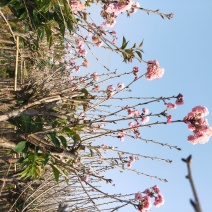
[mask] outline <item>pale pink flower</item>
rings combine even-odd
[[[193,108],[192,111],[194,113],[201,117],[207,116],[209,113],[209,112],[207,108],[208,107],[199,106],[197,106]]]
[[[55,65],[59,65],[59,61],[56,60],[54,63]]]
[[[143,108],[142,111],[145,115],[149,114],[149,110],[147,108]]]
[[[111,20],[106,22],[106,26],[110,28],[113,28],[115,25],[116,24],[116,20],[114,19]]]
[[[91,90],[96,92],[100,90],[100,86],[98,85],[96,86]]]
[[[84,58],[86,56],[87,52],[87,50],[82,49],[84,50],[79,50],[79,54],[81,54]]]
[[[99,47],[100,47],[104,44],[102,43],[104,42],[100,41],[95,44]]]
[[[82,64],[84,67],[88,68],[89,64],[89,61],[85,59]]]
[[[150,189],[147,189],[143,192],[148,195],[151,193]]]
[[[142,200],[142,194],[140,193],[136,193],[135,196],[135,200]]]
[[[81,71],[80,70],[80,66],[76,66],[72,69],[75,70],[77,72]]]
[[[137,67],[133,67],[133,74],[136,75],[139,73],[139,68]]]
[[[156,185],[152,187],[152,190],[157,194],[161,193],[160,190],[157,185]]]
[[[137,11],[140,6],[139,2],[133,2],[132,5],[131,10],[128,12],[133,13],[137,12]]]
[[[118,83],[117,86],[118,88],[123,89],[124,87],[124,83]]]
[[[130,128],[133,128],[135,124],[133,122],[129,122],[128,124]]]
[[[88,180],[88,175],[86,175],[82,178],[82,182],[87,182]]]
[[[134,117],[137,117],[141,115],[141,113],[137,110],[135,110],[133,111]]]
[[[153,60],[155,61],[148,61],[147,66],[147,71],[145,75],[145,77],[149,80],[157,79],[161,78],[164,74],[165,70],[159,66],[159,64],[157,60]]]
[[[90,75],[93,79],[95,82],[99,80],[99,76],[98,76],[97,72],[94,72],[94,73]]]
[[[123,134],[119,136],[121,142],[122,141],[123,143],[124,139],[124,134]]]
[[[198,141],[196,137],[192,135],[189,135],[188,137],[188,141],[193,144],[193,145],[198,143]]]
[[[108,85],[110,86],[107,86],[107,90],[110,91],[114,91],[115,89],[112,85]]]
[[[112,97],[113,95],[114,97],[115,92],[113,90],[111,93],[110,91],[107,95],[107,97],[108,99]]]
[[[172,109],[176,109],[176,104],[169,103],[165,103],[165,106],[166,104],[167,108]]]
[[[145,116],[144,118],[143,116],[141,120],[142,124],[148,123],[146,122],[149,122],[150,118],[149,116]]]
[[[85,5],[81,3],[79,2],[81,1],[75,0],[71,0],[69,1],[71,9],[73,12],[77,12],[81,11],[85,9]]]
[[[207,119],[203,118],[205,116],[209,114],[209,112],[207,108],[202,106],[197,106],[192,109],[192,112],[188,113],[188,114],[184,119],[185,123],[187,123],[189,130],[193,131],[193,135],[188,136],[188,141],[193,144],[197,144],[198,143],[203,144],[209,141],[209,140],[212,135],[212,127],[209,126]]]
[[[130,116],[134,115],[134,110],[130,108],[128,110],[127,108],[128,116]]]

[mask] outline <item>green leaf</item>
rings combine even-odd
[[[67,148],[67,142],[65,137],[63,136],[58,136],[64,148]]]
[[[47,42],[49,43],[49,49],[51,47],[52,43],[52,35],[51,26],[46,24],[45,27],[46,34],[47,38]]]
[[[81,88],[81,92],[85,94],[84,97],[86,100],[89,93],[84,87],[82,90]]]
[[[6,6],[13,3],[15,1],[13,0],[10,1],[6,0],[1,0],[0,7]]]
[[[141,59],[142,59],[142,55],[140,51],[135,51],[139,57]]]
[[[28,133],[29,131],[30,133],[30,129],[31,117],[22,113],[20,117],[21,121],[21,128],[22,132]]]
[[[121,49],[125,49],[127,45],[129,42],[129,40],[127,43],[125,37],[123,35],[123,40],[122,44]]]
[[[140,47],[142,47],[143,43],[144,40],[143,39],[139,46]]]
[[[20,142],[12,149],[18,153],[21,153],[24,149],[26,145],[26,141],[22,141]]]
[[[50,164],[50,165],[52,168],[55,179],[58,184],[59,181],[59,176],[60,172],[59,171],[54,165]]]
[[[35,120],[31,120],[30,125],[30,132],[34,132],[33,133],[37,132],[42,131],[43,127],[43,125],[42,120],[40,116],[37,116]]]
[[[42,40],[44,36],[44,32],[45,30],[44,26],[40,26],[38,29],[38,37],[41,41]]]
[[[60,133],[64,134],[70,137],[74,135],[75,133],[76,135],[76,131],[69,129],[71,128],[65,127],[64,127]]]
[[[56,137],[56,133],[54,132],[50,133],[48,133],[50,139],[54,144],[55,146],[59,148],[60,147],[60,143],[58,139]]]

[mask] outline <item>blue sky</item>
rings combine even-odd
[[[212,33],[212,2],[208,0],[199,1],[195,0],[180,1],[178,0],[145,0],[139,2],[141,7],[154,10],[159,9],[164,13],[174,13],[174,18],[170,20],[166,19],[164,20],[159,16],[152,14],[148,15],[140,10],[129,18],[124,15],[120,15],[114,28],[119,38],[118,44],[120,45],[123,36],[133,44],[135,42],[139,43],[144,39],[143,49],[145,53],[142,58],[147,61],[157,59],[161,66],[165,68],[165,75],[161,80],[148,81],[144,79],[140,80],[132,86],[134,96],[170,96],[182,93],[185,99],[185,104],[170,112],[173,116],[173,120],[182,119],[195,106],[199,105],[206,106],[211,113],[208,115],[209,124],[212,125],[212,109],[211,88],[212,70],[211,65]],[[138,161],[132,166],[142,172],[165,178],[170,182],[165,183],[152,179],[127,173],[121,175],[117,172],[114,172],[113,177],[116,184],[115,188],[109,188],[109,192],[135,193],[153,185],[157,184],[161,189],[165,199],[165,204],[159,208],[152,208],[151,211],[164,212],[177,212],[181,211],[190,212],[194,211],[188,200],[193,197],[189,183],[185,177],[187,173],[186,165],[180,159],[185,158],[192,154],[193,158],[192,165],[192,173],[199,196],[203,212],[211,211],[210,199],[212,188],[211,176],[212,172],[211,166],[212,156],[211,152],[212,148],[212,139],[207,143],[203,145],[199,144],[193,145],[187,142],[187,136],[191,134],[184,123],[180,123],[163,126],[156,126],[150,129],[141,131],[143,137],[181,147],[182,151],[171,150],[167,148],[151,144],[147,144],[141,141],[127,139],[122,143],[105,139],[106,144],[118,146],[123,150],[131,151],[140,154],[172,159],[173,164],[167,164],[162,162],[143,160]],[[101,53],[97,49],[97,54],[104,63],[112,69],[118,68],[119,73],[132,70],[132,66],[139,66],[141,70],[145,73],[146,68],[145,64],[140,64],[136,62],[127,65],[122,63],[122,59],[115,55],[107,52]],[[91,60],[91,65],[88,72],[101,72],[101,67]],[[161,106],[156,104],[150,107],[151,112],[159,111]],[[123,212],[136,211],[131,207],[127,207],[119,210]],[[128,100],[126,104],[133,104]]]
[[[162,79],[149,82],[144,80],[139,84],[134,86],[135,95],[158,96],[166,96],[175,95],[181,92],[185,98],[185,104],[172,113],[173,118],[184,117],[194,106],[199,105],[207,106],[211,112],[208,117],[210,125],[212,125],[212,109],[211,88],[212,70],[211,66],[212,32],[212,16],[211,12],[212,6],[212,2],[208,0],[202,1],[189,1],[147,0],[145,1],[139,1],[141,6],[150,9],[160,9],[161,12],[168,13],[173,12],[175,17],[171,20],[164,20],[158,16],[153,14],[148,15],[143,12],[138,12],[129,18],[123,16],[119,19],[115,28],[119,35],[125,35],[129,40],[138,42],[144,38],[144,57],[146,60],[157,59],[166,71]],[[140,149],[140,153],[164,157],[173,159],[173,164],[170,165],[159,162],[149,162],[145,161],[136,165],[138,169],[157,174],[166,178],[170,182],[166,183],[159,182],[141,177],[135,177],[131,175],[130,180],[123,182],[124,185],[131,190],[140,191],[151,185],[158,184],[164,194],[165,200],[164,206],[157,208],[152,208],[152,211],[165,212],[175,212],[181,211],[192,212],[193,210],[189,202],[189,198],[193,198],[189,184],[185,177],[187,173],[185,164],[181,162],[181,158],[185,158],[191,154],[193,155],[192,172],[199,196],[203,211],[207,212],[211,211],[210,201],[212,186],[211,178],[212,172],[211,166],[212,156],[211,152],[212,148],[212,138],[207,144],[194,146],[187,142],[187,137],[189,134],[186,124],[174,124],[170,126],[156,127],[147,132],[146,137],[176,145],[182,148],[181,152],[148,144],[149,145],[142,144],[138,146],[131,143],[130,145],[132,149]],[[126,208],[120,211],[133,211],[133,208]]]

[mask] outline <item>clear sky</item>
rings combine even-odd
[[[145,12],[139,11],[128,19],[125,14],[120,16],[114,28],[120,38],[124,35],[131,43],[138,42],[144,39],[144,43],[143,48],[145,53],[142,58],[147,61],[157,59],[161,66],[165,68],[165,74],[162,79],[153,81],[141,80],[132,87],[134,96],[170,96],[182,93],[185,98],[185,104],[170,112],[173,116],[173,120],[182,119],[195,106],[201,105],[207,107],[211,113],[208,115],[209,124],[212,125],[212,105],[211,90],[212,70],[211,66],[212,32],[212,1],[208,0],[204,0],[200,1],[194,0],[181,1],[177,0],[139,0],[140,6],[144,8],[156,10],[157,9],[165,13],[174,13],[174,18],[170,20],[162,18],[154,14],[147,15]],[[132,165],[140,171],[165,178],[170,182],[166,183],[144,177],[131,174],[114,174],[116,186],[114,190],[118,193],[135,193],[153,185],[157,184],[161,189],[165,199],[165,204],[159,208],[152,208],[151,211],[164,212],[194,212],[188,200],[193,197],[189,183],[185,176],[187,173],[186,165],[180,159],[185,158],[192,154],[193,158],[192,169],[193,176],[200,200],[203,212],[211,212],[211,199],[212,183],[211,179],[212,173],[211,163],[212,159],[212,139],[207,143],[203,145],[199,144],[195,145],[188,143],[187,138],[190,133],[186,125],[182,123],[163,126],[156,126],[148,130],[141,131],[142,135],[147,138],[181,147],[183,151],[171,150],[167,148],[138,141],[127,139],[122,143],[118,141],[106,141],[110,144],[114,144],[124,150],[131,151],[136,153],[172,159],[174,163],[170,164],[155,161],[141,160]],[[131,70],[133,66],[138,66],[145,72],[146,66],[135,62],[135,63],[128,65],[121,63],[121,59],[109,53],[97,55],[112,69],[118,68],[120,73]],[[119,210],[123,212],[136,211],[131,207],[127,207]],[[100,68],[91,65],[90,69],[94,71],[100,72]],[[158,111],[157,104],[151,107],[151,112]],[[112,187],[108,190],[113,192]],[[125,103],[131,105],[129,101]],[[117,42],[121,43],[121,39]]]
[[[170,20],[164,20],[158,16],[153,14],[148,15],[143,12],[138,12],[129,18],[123,15],[117,22],[115,29],[119,35],[125,35],[129,40],[138,42],[144,38],[144,59],[148,60],[153,59],[157,59],[166,71],[162,79],[149,82],[144,80],[133,88],[136,95],[147,96],[168,96],[175,95],[181,92],[185,98],[185,104],[172,113],[174,119],[183,118],[193,107],[198,105],[207,106],[211,112],[208,117],[209,122],[212,126],[212,104],[211,91],[212,69],[211,63],[212,35],[212,2],[208,0],[199,1],[195,0],[180,1],[178,0],[145,0],[139,2],[141,6],[148,9],[160,9],[161,12],[167,13],[174,12],[174,18]],[[193,145],[187,142],[187,137],[190,133],[185,124],[174,124],[170,126],[157,127],[148,131],[146,137],[176,145],[182,148],[181,152],[149,144],[134,145],[136,142],[128,144],[135,150],[142,154],[157,156],[173,159],[173,163],[171,165],[158,162],[139,161],[135,166],[140,170],[166,178],[170,182],[164,183],[142,177],[134,177],[130,174],[130,178],[121,179],[119,183],[124,183],[119,187],[124,187],[123,191],[141,191],[151,185],[158,184],[164,194],[165,204],[159,208],[152,208],[152,211],[165,212],[192,212],[193,210],[189,202],[189,198],[193,198],[189,184],[185,177],[187,173],[185,164],[181,162],[181,158],[185,158],[192,153],[193,159],[193,176],[199,196],[203,212],[211,212],[210,198],[211,200],[212,183],[211,179],[212,173],[211,165],[212,157],[212,139],[207,143],[203,145]],[[133,208],[126,208],[120,211],[133,211]]]

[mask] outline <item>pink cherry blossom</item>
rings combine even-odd
[[[140,7],[140,6],[139,2],[133,2],[132,5],[132,7],[130,11],[128,12],[133,13],[137,12],[138,9],[136,9]]]
[[[144,124],[148,122],[149,122],[150,118],[149,116],[146,116],[141,119],[142,124]]]
[[[113,90],[111,93],[110,91],[107,95],[107,97],[108,99],[114,96],[115,92]]]
[[[139,73],[139,68],[137,67],[133,67],[133,74],[136,75]]]
[[[135,157],[131,156],[129,156],[130,162],[135,162]]]
[[[147,210],[150,210],[151,206],[152,208],[151,202],[151,198],[148,196],[144,196],[143,199],[143,208]]]
[[[99,47],[103,46],[103,42],[101,41],[100,41],[95,44]]]
[[[167,123],[171,123],[172,121],[172,115],[168,115],[167,118]]]
[[[156,185],[152,187],[152,190],[157,194],[161,193],[160,192],[160,190],[157,185]]]
[[[182,94],[180,92],[177,97],[177,99],[175,103],[177,104],[175,105],[183,105],[184,103],[184,99]]]
[[[115,89],[112,85],[108,85],[110,86],[107,86],[107,90],[110,91],[114,91]]]
[[[100,86],[99,85],[95,86],[92,90],[92,91],[96,92],[100,90]]]
[[[155,199],[154,205],[155,207],[159,207],[164,204],[164,199],[162,195],[160,193]]]
[[[135,196],[135,200],[142,200],[142,194],[140,193],[136,193]]]
[[[192,109],[192,112],[189,112],[187,116],[185,117],[184,118],[185,123],[188,125],[188,129],[192,131],[193,133],[193,135],[188,136],[188,141],[193,144],[197,144],[198,143],[203,144],[209,141],[209,140],[212,135],[212,127],[209,126],[207,119],[206,119],[203,117],[209,114],[208,108],[201,106],[197,106]]]
[[[172,109],[176,109],[176,104],[170,103],[166,103],[164,104],[168,107],[166,108]]]
[[[144,193],[148,195],[151,193],[150,189],[145,189]]]
[[[155,61],[148,61],[147,66],[147,71],[145,75],[145,77],[149,80],[157,79],[161,78],[164,74],[165,70],[159,66],[159,64],[157,60],[153,60]]]
[[[82,64],[84,67],[88,68],[89,64],[89,61],[85,59]]]
[[[147,108],[143,108],[142,111],[145,115],[149,114],[149,110]]]
[[[72,11],[75,12],[81,11],[85,9],[85,5],[76,0],[71,0],[69,1],[70,5]]]
[[[124,87],[124,83],[118,83],[117,86],[118,88],[123,89]]]
[[[207,116],[209,113],[208,109],[205,107],[201,106],[197,106],[193,108],[192,111],[192,112],[201,117]]]
[[[99,76],[98,76],[97,72],[94,72],[94,73],[90,75],[93,79],[95,82],[99,80]]]
[[[88,175],[86,175],[82,178],[82,182],[87,182],[88,180]]]
[[[123,143],[124,139],[124,134],[123,134],[118,137],[120,137],[120,141],[122,141]]]

